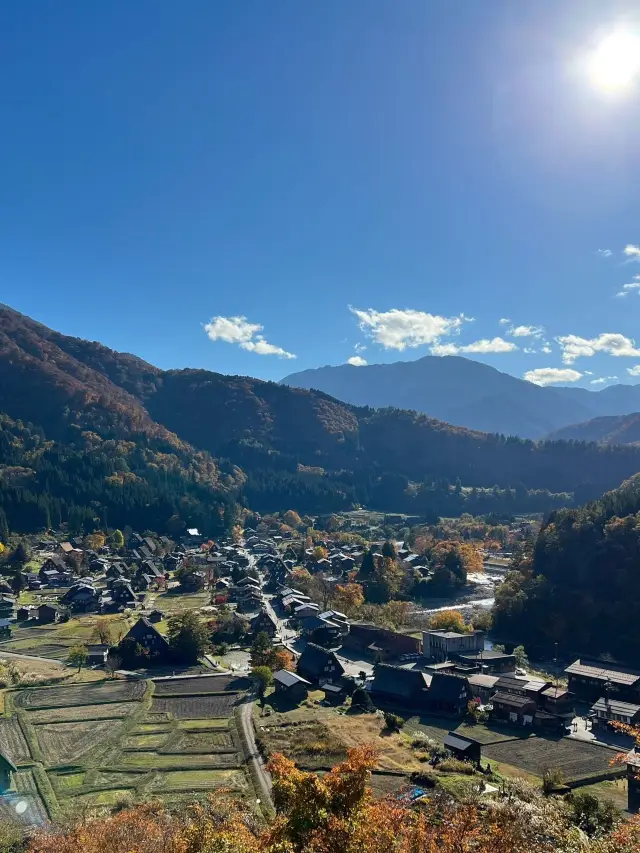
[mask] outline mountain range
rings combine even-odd
[[[499,371],[493,367],[458,356],[426,356],[417,360],[356,367],[352,365],[328,366],[290,374],[280,382],[291,387],[320,390],[355,406],[394,407],[418,411],[445,422],[485,432],[539,439],[561,428],[603,416],[623,415],[640,410],[640,385],[613,385],[598,391],[568,387],[542,387]]]
[[[189,523],[213,534],[230,526],[243,506],[263,512],[291,508],[310,514],[329,513],[364,504],[388,511],[422,515],[545,510],[600,494],[640,470],[640,448],[565,442],[538,442],[457,427],[409,410],[349,405],[321,392],[196,369],[163,371],[133,355],[115,352],[100,344],[61,334],[0,304],[0,507],[15,528],[37,528],[72,520],[75,527],[120,526],[172,531]]]

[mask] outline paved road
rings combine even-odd
[[[271,791],[272,786],[271,779],[265,768],[263,760],[258,750],[256,742],[252,716],[253,702],[249,701],[240,706],[239,717],[240,727],[246,744],[247,758],[254,771],[254,777],[257,782],[260,798],[262,802],[273,808],[273,803]]]

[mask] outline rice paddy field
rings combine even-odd
[[[230,788],[243,797],[255,797],[235,719],[238,706],[246,699],[247,680],[221,675],[207,675],[200,677],[161,679],[107,679],[81,684],[13,689],[6,693],[5,716],[0,718],[0,747],[17,765],[12,791],[0,807],[0,817],[9,814],[20,800],[27,803],[23,819],[29,825],[42,825],[49,820],[86,812],[98,813],[156,796],[169,800],[200,796],[219,788]]]

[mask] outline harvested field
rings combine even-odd
[[[70,773],[58,774],[52,773],[51,775],[52,783],[59,789],[61,793],[68,793],[73,794],[76,789],[84,785],[87,774],[84,772],[72,772]]]
[[[147,774],[138,772],[112,771],[101,770],[99,771],[93,771],[89,778],[91,786],[101,786],[106,785],[114,788],[121,787],[137,786],[147,778]]]
[[[133,734],[124,739],[122,746],[126,749],[142,750],[149,749],[155,749],[163,746],[169,738],[171,733],[168,730],[163,732],[153,733]],[[180,751],[178,750],[170,750],[173,751]]]
[[[134,702],[112,703],[89,705],[73,705],[69,707],[50,708],[43,710],[27,711],[29,722],[35,725],[47,723],[68,722],[122,718],[138,710],[139,706]]]
[[[31,754],[18,720],[17,715],[10,718],[0,720],[0,749],[16,764],[31,760]]]
[[[120,765],[125,769],[141,769],[156,770],[170,769],[177,770],[191,768],[213,769],[218,768],[233,768],[239,766],[239,757],[236,753],[218,754],[168,755],[150,751],[141,751],[139,752],[126,752],[121,754]]]
[[[42,753],[47,764],[67,763],[75,761],[90,750],[114,738],[117,734],[120,724],[111,720],[103,721],[97,721],[45,724],[35,727],[36,734]]]
[[[75,800],[83,803],[87,803],[96,806],[115,806],[122,802],[129,802],[135,792],[128,788],[122,788],[118,789],[111,789],[79,795]]]
[[[27,709],[49,708],[108,703],[118,703],[141,700],[145,694],[146,685],[144,681],[105,681],[80,685],[23,689],[15,692],[14,699],[16,706]]]
[[[181,695],[217,693],[228,692],[245,692],[250,688],[249,679],[226,675],[213,675],[192,677],[179,679],[154,680],[154,696],[159,697]]]
[[[20,799],[25,800],[29,806],[20,818],[25,824],[34,825],[42,825],[47,822],[49,818],[46,807],[38,790],[33,771],[29,769],[20,770],[14,777],[17,790],[21,796]],[[11,808],[12,816],[15,820],[16,815],[15,811]],[[4,798],[0,798],[0,802],[4,805],[6,801]]]
[[[133,731],[133,734],[151,734],[168,733],[174,729],[171,724],[167,722],[159,722],[157,723],[142,723],[137,725]]]
[[[154,698],[152,704],[152,712],[168,714],[177,719],[194,719],[210,717],[230,717],[233,713],[234,706],[243,699],[242,694],[213,694],[206,696],[191,696],[167,698]]]
[[[174,737],[170,738],[159,751],[164,754],[187,753],[201,753],[229,751],[235,751],[233,739],[229,732],[204,731],[198,732],[181,731]]]
[[[225,788],[229,788],[237,790],[246,790],[248,786],[247,779],[241,771],[192,770],[184,771],[170,771],[163,774],[162,781],[163,786],[169,789],[179,790],[183,789],[187,790]]]
[[[229,718],[213,718],[211,719],[192,719],[179,722],[178,725],[179,729],[194,730],[211,730],[215,729],[219,730],[228,728],[229,724]]]
[[[562,769],[568,781],[587,778],[611,770],[610,763],[616,752],[606,748],[567,738],[552,740],[540,737],[535,737],[523,740],[512,741],[489,745],[483,748],[483,755],[487,757],[522,769],[537,776],[542,776],[546,769]]]

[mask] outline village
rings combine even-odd
[[[349,616],[330,604],[361,565],[368,548],[327,535],[308,547],[298,536],[260,522],[214,544],[192,529],[176,539],[132,532],[121,542],[119,537],[69,538],[49,533],[31,541],[23,568],[0,588],[0,657],[7,672],[0,729],[2,808],[34,826],[83,809],[102,810],[155,797],[175,802],[224,787],[232,789],[256,810],[270,810],[270,784],[264,761],[281,750],[304,769],[327,770],[353,745],[374,742],[380,758],[371,783],[376,794],[419,798],[440,787],[456,796],[471,786],[489,795],[504,780],[522,778],[551,790],[584,790],[634,813],[640,806],[633,739],[609,725],[640,722],[640,673],[614,663],[579,658],[548,672],[524,668],[518,654],[492,645],[484,629],[396,629]],[[187,652],[180,644],[193,621],[207,633],[207,642]],[[397,566],[422,565],[423,558],[399,542]],[[300,589],[296,579],[321,576],[323,584]],[[369,542],[370,553],[383,553],[385,542]],[[621,751],[628,755],[625,763],[611,764]]]

